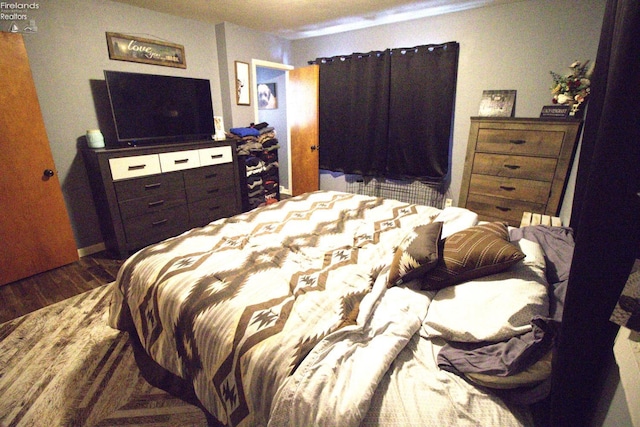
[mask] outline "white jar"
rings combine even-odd
[[[104,139],[103,135],[99,129],[92,129],[86,131],[86,135],[87,143],[89,148],[101,148],[105,147]]]

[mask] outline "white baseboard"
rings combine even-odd
[[[99,243],[91,246],[78,249],[78,253],[79,257],[82,257],[94,254],[105,250],[106,248],[105,244],[103,243]]]

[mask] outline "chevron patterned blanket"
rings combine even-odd
[[[223,424],[233,426],[284,425],[286,416],[304,416],[290,425],[358,425],[366,413],[374,389],[400,351],[418,330],[429,303],[429,295],[414,299],[405,289],[387,288],[387,277],[394,252],[408,231],[417,224],[444,221],[443,235],[471,225],[476,218],[471,212],[456,208],[447,214],[439,209],[379,198],[320,190],[216,222],[148,247],[131,256],[123,266],[114,285],[109,320],[112,327],[136,331],[147,353],[166,370],[191,382],[203,406]],[[308,401],[302,415],[292,415],[290,409],[297,399]],[[316,399],[314,393],[323,394],[341,393],[340,398]]]

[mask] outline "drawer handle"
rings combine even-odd
[[[510,143],[517,145],[521,145],[526,143],[526,140],[517,139],[515,140],[509,140]]]
[[[179,160],[174,160],[174,164],[183,164],[188,163],[189,159],[177,159]]]
[[[505,186],[501,185],[500,188],[501,189],[507,191],[512,191],[516,190],[516,187],[509,186]]]
[[[219,189],[217,188],[213,189],[208,189],[207,192],[209,194],[211,194],[219,192]]]
[[[149,202],[148,205],[149,208],[159,206],[164,204],[165,202],[165,200],[158,200],[160,201]]]
[[[155,183],[151,184],[147,184],[145,185],[145,189],[150,189],[157,188],[161,186],[161,183]]]
[[[211,155],[211,159],[215,159],[222,158],[223,156],[223,154],[214,154],[216,155]]]
[[[214,207],[209,207],[209,211],[215,211],[220,209],[220,206],[212,206]]]
[[[144,169],[146,166],[146,164],[141,164],[143,165],[132,165],[128,167],[128,169],[129,171],[138,170]]]
[[[205,179],[209,179],[217,177],[218,175],[217,173],[213,173],[211,174],[205,175]]]
[[[152,226],[158,226],[162,225],[168,221],[167,219],[163,219],[158,221],[152,222]]]
[[[511,208],[499,206],[495,206],[495,208],[503,212],[507,212],[511,210]]]
[[[516,170],[520,168],[520,166],[518,165],[505,164],[504,167],[512,170]]]

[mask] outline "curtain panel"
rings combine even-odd
[[[638,168],[640,161],[640,102],[635,85],[640,81],[640,3],[636,0],[609,0],[606,6],[583,135],[570,225],[575,229],[576,243],[568,284],[562,324],[553,363],[549,426],[564,427],[596,425],[598,405],[613,356],[612,347],[619,327],[609,320],[636,258],[640,244],[640,174]]]
[[[322,148],[320,152],[320,168],[351,174],[395,178],[408,178],[431,182],[442,182],[449,172],[449,158],[458,64],[459,45],[456,41],[443,44],[371,52],[317,59],[320,69],[319,98],[319,134]]]
[[[389,76],[390,64],[390,56],[388,51],[328,58],[320,62],[319,85],[319,108],[320,168],[339,172],[379,176],[384,174],[386,163],[389,98],[389,79],[382,76]]]

